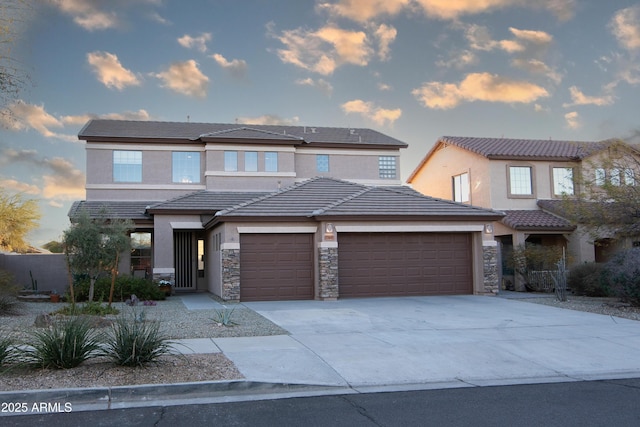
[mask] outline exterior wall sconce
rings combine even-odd
[[[334,240],[334,227],[332,223],[326,223],[325,225],[324,240]]]
[[[492,234],[494,230],[493,229],[493,225],[489,223],[490,224],[485,224],[484,229],[485,234]]]

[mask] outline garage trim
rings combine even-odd
[[[313,226],[300,226],[288,227],[237,227],[238,233],[243,234],[243,233],[250,234],[266,234],[301,233],[317,233],[317,227]]]
[[[481,232],[485,229],[483,225],[396,225],[337,225],[335,228],[338,233],[343,232]]]

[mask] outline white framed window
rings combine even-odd
[[[625,185],[634,186],[636,185],[635,174],[634,170],[630,168],[626,168],[624,169],[623,170],[623,181]]]
[[[278,170],[278,153],[276,152],[265,152],[265,171],[268,172],[277,172]]]
[[[250,172],[257,172],[258,168],[258,153],[254,151],[249,151],[244,153],[244,170]]]
[[[384,179],[395,179],[397,175],[396,164],[396,157],[392,156],[379,156],[379,178]]]
[[[172,181],[175,183],[200,183],[200,152],[172,152]]]
[[[113,178],[114,182],[142,182],[142,151],[113,151]]]
[[[469,173],[463,173],[452,177],[453,191],[453,200],[457,202],[466,203],[470,201],[470,192]]]
[[[316,156],[316,160],[317,172],[329,172],[329,155],[319,154]]]
[[[528,166],[509,166],[509,194],[517,196],[533,196],[533,189],[532,168]]]
[[[555,167],[552,169],[553,183],[553,193],[555,196],[570,195],[574,195],[573,169],[569,167]]]
[[[237,151],[225,151],[224,154],[224,170],[230,172],[234,172],[238,170],[238,155]]]

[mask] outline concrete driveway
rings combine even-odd
[[[271,382],[347,386],[369,390],[379,388],[443,387],[543,382],[640,376],[640,322],[607,316],[562,309],[515,300],[478,296],[444,296],[392,298],[348,299],[332,302],[309,301],[289,302],[260,302],[244,304],[289,331],[289,336],[241,338],[219,338],[213,340],[249,380]]]

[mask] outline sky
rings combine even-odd
[[[37,246],[60,237],[69,224],[67,214],[72,201],[85,199],[85,147],[76,135],[90,118],[293,125],[372,128],[410,144],[401,154],[401,177],[404,181],[441,135],[594,141],[609,138],[637,139],[640,132],[640,2],[623,0],[94,0],[31,0],[31,7],[23,13],[10,46],[1,45],[29,76],[30,83],[10,104],[0,106],[7,113],[0,116],[0,188],[39,200],[42,216],[40,227],[29,235],[29,241]]]

